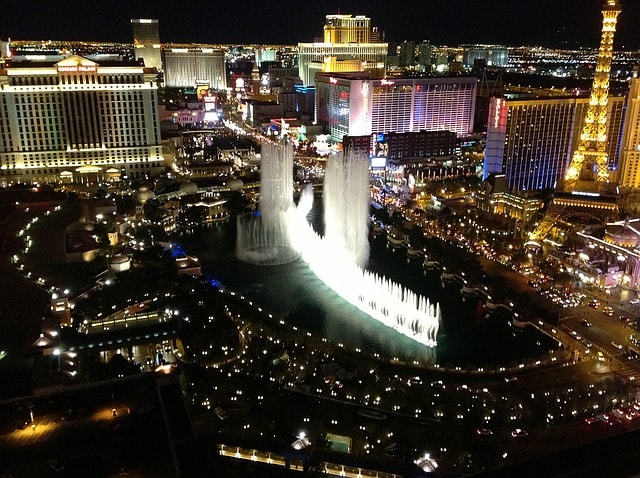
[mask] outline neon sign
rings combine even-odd
[[[57,69],[58,73],[86,73],[90,72],[93,73],[97,72],[97,67],[93,65],[74,65],[70,66],[58,66]]]
[[[394,84],[394,81],[383,79],[381,81],[381,85],[384,86],[389,86]]]
[[[500,121],[500,117],[502,105],[502,101],[501,99],[497,99],[495,104],[494,121],[494,128],[498,128],[498,126]]]
[[[336,78],[332,77],[330,77],[329,80],[331,84],[337,84],[338,80]]]

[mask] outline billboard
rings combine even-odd
[[[382,157],[372,156],[370,160],[370,165],[371,169],[378,170],[382,170],[386,169],[386,163],[387,159],[386,157]]]
[[[209,84],[207,83],[205,84],[198,84],[196,89],[197,97],[198,101],[203,101],[203,99],[209,92]]]
[[[382,133],[373,134],[373,149],[371,159],[371,169],[386,169],[386,163],[388,155],[388,144],[385,135]]]

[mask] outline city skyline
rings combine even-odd
[[[353,1],[330,1],[319,4],[292,5],[284,2],[245,2],[242,9],[223,4],[213,9],[203,9],[204,3],[186,0],[177,5],[144,0],[134,4],[120,0],[106,3],[91,4],[75,0],[60,0],[53,9],[42,0],[25,0],[0,16],[0,37],[16,40],[72,40],[132,42],[130,18],[158,18],[160,27],[160,38],[163,43],[182,43],[295,44],[321,38],[325,16],[338,13],[369,16],[373,25],[385,31],[387,41],[394,42],[427,40],[434,44],[449,45],[469,43],[485,43],[511,45],[532,45],[578,47],[597,47],[601,25],[602,0],[566,0],[560,3],[549,0],[514,2],[499,0],[484,2],[477,0],[432,1],[404,9],[394,3],[374,0],[365,4]],[[616,36],[615,49],[637,49],[640,45],[640,39],[633,27],[633,20],[640,17],[640,3],[623,0]]]

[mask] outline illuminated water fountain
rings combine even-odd
[[[368,235],[369,183],[368,161],[366,157],[337,155],[328,158],[324,186],[325,234],[322,238],[307,221],[307,215],[311,209],[313,201],[313,192],[310,186],[303,190],[297,208],[292,203],[292,189],[271,188],[271,183],[260,180],[262,185],[267,184],[269,196],[275,191],[282,192],[287,197],[270,199],[277,209],[269,214],[286,226],[286,232],[280,231],[286,238],[287,247],[297,251],[318,278],[345,300],[379,322],[425,346],[436,347],[441,313],[439,305],[430,303],[429,299],[419,295],[388,279],[364,269],[368,261],[369,251]],[[268,153],[263,155],[263,169],[266,160],[291,171],[286,158],[292,157],[291,146],[269,147]],[[251,238],[256,247],[241,252],[273,253],[276,258],[281,251],[258,245],[261,240],[269,242],[270,238]],[[280,173],[273,173],[266,169],[268,176],[281,177]],[[244,231],[238,235],[245,241],[246,235]],[[261,198],[261,211],[265,211]]]
[[[240,260],[257,265],[275,265],[290,262],[298,258],[299,254],[291,245],[289,238],[288,216],[294,205],[292,193],[293,189],[293,152],[291,148],[283,148],[270,143],[262,144],[261,164],[261,182],[259,207],[258,212],[238,217],[237,225],[236,255]]]
[[[323,193],[325,226],[324,237],[330,248],[338,250],[343,249],[347,256],[348,261],[364,268],[368,264],[369,256],[368,225],[369,209],[369,166],[366,158],[352,156],[334,155],[327,162],[325,173]]]

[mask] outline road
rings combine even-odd
[[[495,261],[483,257],[479,257],[480,262],[486,274],[491,277],[502,276],[513,290],[517,293],[527,292],[540,306],[557,310],[559,324],[554,335],[572,350],[576,350],[581,358],[588,358],[592,357],[584,352],[589,348],[592,355],[601,351],[605,357],[605,362],[610,365],[610,369],[620,377],[632,380],[640,377],[640,362],[627,360],[623,354],[626,348],[634,348],[629,341],[629,335],[635,330],[617,318],[621,315],[631,317],[637,316],[639,306],[629,305],[629,300],[634,294],[629,291],[623,291],[620,298],[616,296],[610,296],[603,292],[592,288],[583,290],[589,299],[595,298],[602,302],[598,309],[585,305],[568,309],[562,309],[539,295],[528,283],[528,279],[515,271]],[[609,316],[602,313],[602,308],[607,306],[613,308],[613,315]],[[583,340],[579,342],[569,334],[574,330]],[[593,326],[588,328],[582,321],[592,322]],[[615,347],[613,343],[621,344],[622,348]],[[591,347],[585,346],[585,342],[591,342]]]

